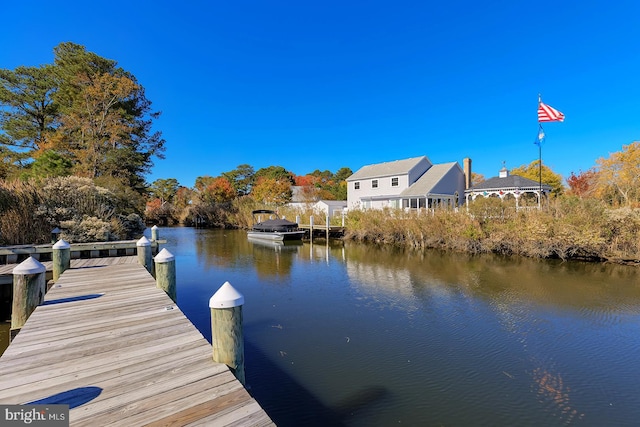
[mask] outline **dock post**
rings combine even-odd
[[[13,269],[13,294],[11,324],[11,336],[14,336],[23,326],[32,312],[44,301],[44,296],[46,292],[46,278],[45,280],[46,267],[41,263],[32,257],[31,256]]]
[[[70,268],[70,244],[64,240],[61,239],[56,243],[52,246],[53,274],[53,281],[57,282],[61,274],[65,271]]]
[[[327,242],[329,239],[330,221],[330,218],[328,214],[326,217],[326,236]]]
[[[310,216],[310,239],[312,242],[313,238],[313,234],[314,218],[313,216],[312,216]]]
[[[55,228],[51,230],[51,243],[54,244],[58,239],[59,234],[60,236],[61,230],[57,227],[55,227]]]
[[[213,361],[226,364],[241,383],[245,386],[244,349],[244,343],[242,325],[243,320],[242,309],[244,302],[244,296],[235,289],[229,282],[225,282],[211,298],[209,304],[211,316]]]
[[[176,280],[175,257],[172,253],[165,248],[163,248],[154,258],[155,263],[156,281],[156,287],[162,289],[175,303],[177,299],[176,288]]]
[[[151,241],[157,241],[158,239],[158,229],[160,229],[156,226],[158,225],[154,225],[151,229]]]
[[[137,255],[139,264],[143,265],[152,275],[153,273],[152,253],[151,242],[144,236],[138,240],[136,244],[137,248]]]

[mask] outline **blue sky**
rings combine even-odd
[[[434,164],[472,158],[473,171],[492,178],[504,164],[511,169],[537,160],[537,100],[540,92],[543,101],[567,115],[565,122],[544,124],[546,139],[542,149],[543,163],[564,176],[595,166],[597,160],[640,138],[640,24],[640,2],[636,1],[401,1],[190,1],[163,1],[58,2],[25,0],[3,4],[3,25],[0,29],[0,69],[53,62],[53,47],[64,41],[74,42],[99,55],[113,60],[137,77],[161,117],[154,126],[166,139],[166,160],[156,160],[148,181],[174,177],[183,185],[192,186],[197,176],[215,176],[247,163],[256,169],[279,165],[300,176],[317,169],[335,172],[344,166],[355,170],[369,164],[426,155]]]

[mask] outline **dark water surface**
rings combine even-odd
[[[640,421],[640,278],[637,267],[452,254],[433,251],[425,254],[338,242],[290,245],[279,247],[249,242],[243,232],[174,228],[160,230],[169,250],[176,256],[179,306],[210,341],[209,297],[227,280],[245,296],[244,308],[246,375],[250,391],[279,426],[339,425],[352,426],[473,426],[638,425]]]

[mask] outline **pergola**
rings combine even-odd
[[[491,178],[473,186],[465,191],[465,200],[466,204],[480,196],[485,197],[499,197],[502,201],[506,197],[511,196],[515,197],[516,209],[519,209],[519,198],[528,193],[536,196],[539,208],[541,205],[541,199],[542,195],[548,195],[551,191],[551,187],[546,184],[537,182],[517,175],[509,175],[507,169],[503,167],[498,177]]]

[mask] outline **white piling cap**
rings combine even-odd
[[[244,303],[244,296],[240,293],[227,281],[223,284],[215,294],[210,298],[209,305],[210,308],[231,308],[243,305]]]
[[[136,246],[151,246],[151,242],[149,241],[147,237],[144,236],[138,240],[136,244]]]
[[[41,263],[33,257],[30,257],[15,267],[11,272],[15,275],[36,274],[46,272],[46,267]]]
[[[151,227],[152,230],[157,230],[159,227],[157,225],[153,225],[155,226]]]
[[[52,248],[55,249],[70,249],[70,244],[62,239],[60,239],[54,244]]]
[[[175,256],[169,251],[165,248],[164,248],[154,257],[154,261],[157,263],[163,263],[173,261],[175,260]]]

